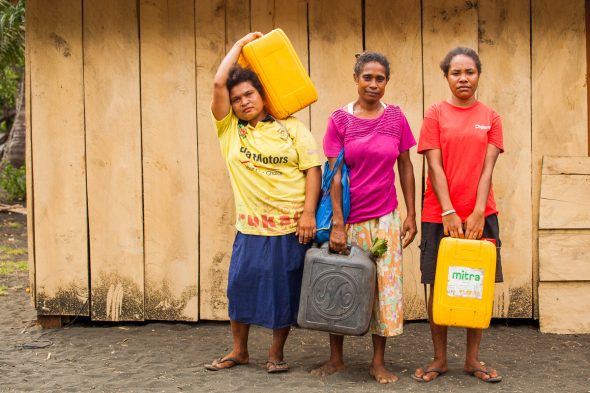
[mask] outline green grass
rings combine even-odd
[[[0,276],[13,274],[17,272],[24,272],[28,271],[28,263],[25,261],[0,261]]]
[[[8,287],[4,286],[5,285],[0,285],[0,296],[5,296],[6,294],[6,290],[7,292]]]
[[[3,245],[0,245],[0,253],[3,253],[12,256],[17,256],[26,255],[28,251],[27,248],[15,248]]]
[[[1,225],[0,226],[1,227],[15,229],[21,228],[22,225],[20,223],[16,222],[6,222]]]

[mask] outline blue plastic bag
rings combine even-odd
[[[337,158],[333,168],[330,170],[329,162],[325,161],[322,180],[321,198],[319,202],[316,214],[316,242],[320,244],[329,241],[332,224],[333,211],[330,193],[330,189],[332,181],[340,166],[342,166],[342,175],[341,179],[342,189],[342,205],[344,220],[345,223],[350,213],[350,193],[348,169],[344,161],[344,149],[342,149]]]

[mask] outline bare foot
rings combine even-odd
[[[428,365],[417,369],[412,377],[415,380],[422,382],[429,382],[435,379],[448,371],[448,367],[446,361],[443,362],[441,361],[434,360]]]
[[[372,364],[369,369],[369,373],[375,380],[381,384],[396,383],[399,379],[397,376],[389,371],[382,365],[374,365]]]
[[[499,375],[495,369],[486,367],[484,362],[474,361],[470,362],[466,362],[464,366],[464,371],[468,373],[485,382],[499,382],[502,380],[502,376]]]
[[[331,375],[344,369],[345,367],[343,363],[339,362],[334,362],[331,360],[327,360],[324,364],[317,368],[312,370],[311,374],[315,376],[319,376],[323,377]]]

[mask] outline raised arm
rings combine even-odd
[[[478,239],[482,237],[485,223],[485,211],[491,187],[493,170],[497,159],[500,153],[500,148],[488,143],[484,163],[478,185],[476,197],[476,203],[473,211],[465,221],[465,237],[471,239]]]
[[[229,113],[231,104],[229,94],[226,85],[231,67],[236,63],[244,45],[262,36],[262,33],[258,32],[253,32],[247,34],[236,42],[228,52],[220,64],[214,77],[213,94],[213,99],[211,105],[211,109],[214,116],[217,120],[221,120]]]
[[[440,149],[432,149],[426,151],[426,157],[428,164],[428,175],[435,194],[444,213],[453,209],[452,203],[450,197],[446,175],[444,171],[442,160],[442,153]],[[464,238],[464,236],[461,219],[455,212],[442,217],[442,222],[444,230],[444,234],[457,238]]]

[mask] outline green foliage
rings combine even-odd
[[[7,121],[5,120],[1,121],[0,122],[0,134],[3,134],[9,131],[9,126]]]
[[[6,294],[6,290],[7,292],[8,287],[3,285],[0,285],[0,296],[5,296]]]
[[[370,247],[370,252],[374,257],[378,258],[380,257],[387,252],[388,247],[388,243],[386,239],[375,238],[375,239],[371,248]]]
[[[13,117],[10,115],[11,109],[15,107],[20,79],[22,78],[22,71],[24,63],[25,19],[25,0],[20,0],[16,1],[12,0],[0,0],[0,133],[6,133],[11,125]]]
[[[0,68],[2,69],[8,66],[22,66],[24,63],[24,45],[25,27],[24,23],[25,19],[25,4],[24,0],[19,0],[15,3],[8,0],[0,0]]]
[[[13,67],[7,66],[0,70],[0,108],[14,108],[15,104],[15,98],[18,92],[20,76]],[[7,125],[3,126],[7,129]],[[1,129],[0,133],[3,132]]]
[[[11,164],[7,164],[0,174],[0,188],[5,191],[8,202],[23,200],[26,195],[26,173],[24,165],[19,168],[14,168]]]

